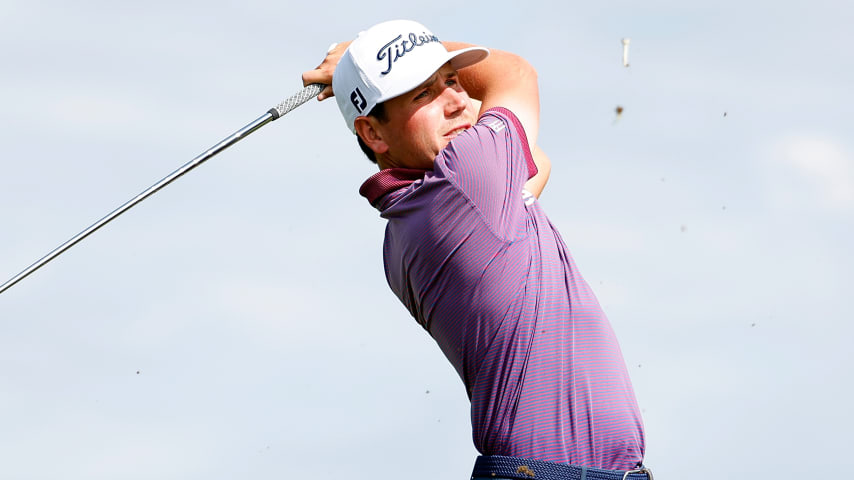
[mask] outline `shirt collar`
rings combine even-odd
[[[376,207],[379,200],[387,194],[410,185],[415,181],[424,178],[424,175],[430,170],[403,168],[390,168],[382,170],[368,178],[359,189],[359,193],[367,199],[372,205]]]

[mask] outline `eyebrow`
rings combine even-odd
[[[412,90],[413,92],[419,90],[426,88],[430,85],[437,81],[439,76],[450,77],[455,77],[459,73],[455,70],[450,71],[446,74],[444,74],[440,71],[437,70],[433,75],[417,87]]]
[[[429,78],[413,90],[420,90],[427,87],[432,84],[436,81],[439,74],[438,70],[436,73],[435,73]]]

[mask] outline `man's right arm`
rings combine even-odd
[[[459,71],[460,81],[470,97],[480,101],[480,114],[493,107],[505,107],[517,116],[525,131],[534,161],[539,172],[525,183],[525,189],[539,197],[547,182],[551,168],[550,160],[537,145],[539,121],[539,96],[536,70],[523,58],[505,51],[490,49],[490,55],[483,61]],[[472,45],[459,42],[442,42],[448,50],[458,50]]]
[[[539,124],[539,97],[536,71],[527,61],[515,54],[490,48],[490,56],[476,64],[465,68],[458,72],[462,84],[471,97],[481,101],[480,113],[494,107],[505,107],[514,113],[521,123],[527,137],[534,161],[538,168],[538,174],[526,183],[525,188],[536,196],[540,195],[548,179],[550,170],[550,162],[548,158],[536,144]],[[305,72],[302,76],[303,84],[320,83],[328,85],[317,98],[321,100],[333,96],[331,85],[334,71],[338,61],[350,43],[349,41],[336,44],[331,48],[322,63],[315,69]],[[459,42],[442,42],[449,51],[468,47],[473,45]]]
[[[536,145],[539,123],[539,96],[536,71],[524,58],[508,52],[490,48],[490,55],[484,60],[459,71],[460,82],[471,97],[481,101],[481,113],[493,107],[504,107],[513,112],[522,124],[530,146]],[[458,42],[442,42],[448,50],[456,50],[474,45]]]
[[[538,172],[535,176],[529,179],[525,184],[524,188],[535,196],[539,198],[548,180],[551,169],[551,162],[547,155],[536,145],[532,150],[532,154],[534,162],[537,166]]]
[[[504,107],[512,111],[522,124],[532,150],[537,140],[539,121],[539,97],[536,70],[524,59],[515,54],[495,49],[490,49],[490,55],[484,60],[459,71],[460,80],[470,97],[481,101],[481,113],[493,107]],[[345,42],[332,46],[324,60],[317,68],[303,73],[302,78],[304,86],[310,83],[322,83],[327,85],[318,98],[322,100],[334,95],[331,88],[332,78],[336,65],[350,42]],[[448,50],[456,50],[474,45],[459,42],[442,42]]]

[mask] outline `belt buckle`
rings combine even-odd
[[[630,474],[641,473],[646,474],[649,480],[654,480],[653,474],[652,474],[651,470],[645,467],[641,467],[640,469],[636,469],[627,471],[623,474],[622,480],[627,480],[627,479]]]

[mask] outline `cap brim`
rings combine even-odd
[[[462,49],[449,52],[449,56],[448,60],[454,69],[458,70],[477,63],[487,58],[489,54],[489,50],[483,47],[471,47]]]
[[[430,66],[423,71],[423,78],[419,78],[417,83],[406,89],[401,91],[389,92],[385,95],[379,98],[376,103],[381,103],[409,92],[418,87],[419,84],[428,79],[445,64],[450,62],[455,71],[477,63],[487,58],[489,54],[489,49],[482,47],[470,47],[449,52],[438,64]]]

